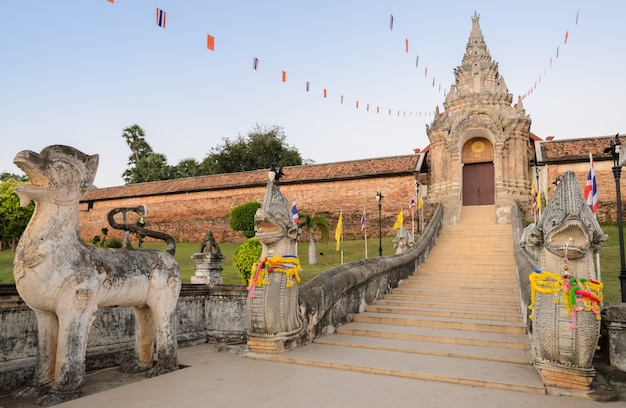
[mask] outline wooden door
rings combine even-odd
[[[463,168],[463,206],[484,205],[492,205],[495,203],[494,184],[494,167],[493,162],[487,162],[483,163],[464,164]]]

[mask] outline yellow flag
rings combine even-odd
[[[401,209],[398,217],[393,227],[394,231],[396,229],[400,229],[403,225],[403,214],[402,209]]]
[[[335,233],[336,247],[336,251],[340,250],[341,241],[342,229],[342,214],[340,211],[340,214],[337,225]]]
[[[417,210],[421,210],[423,206],[423,200],[421,196],[420,197],[417,204]]]

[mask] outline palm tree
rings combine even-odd
[[[322,243],[326,242],[328,239],[330,227],[326,218],[321,215],[310,214],[306,212],[301,212],[299,217],[300,219],[298,226],[309,233],[309,238],[310,242],[309,247],[309,265],[318,265],[317,255],[317,251],[315,239],[315,230],[319,229],[322,239]]]

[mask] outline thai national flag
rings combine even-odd
[[[299,223],[299,218],[298,211],[296,205],[296,199],[294,198],[291,209],[292,217],[295,223]]]
[[[415,197],[413,196],[410,202],[409,209],[410,212],[414,207],[416,207]]]
[[[360,231],[363,232],[365,231],[366,225],[366,211],[365,207],[364,207],[360,222]]]
[[[590,169],[588,173],[587,179],[584,191],[584,196],[587,204],[591,206],[592,213],[595,214],[597,213],[599,205],[599,196],[597,190],[596,180],[593,159],[592,155],[590,153]]]
[[[156,22],[158,26],[165,28],[166,26],[166,13],[165,11],[158,8],[156,10]]]

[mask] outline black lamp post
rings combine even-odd
[[[622,209],[620,185],[621,171],[619,160],[621,145],[618,132],[615,137],[615,143],[612,139],[610,143],[610,148],[604,150],[606,152],[610,152],[613,159],[613,165],[612,170],[616,184],[616,198],[617,216],[620,250],[620,260],[621,262],[620,273],[618,277],[620,281],[621,291],[621,301],[626,303],[626,265],[624,253],[624,245],[623,226]]]
[[[381,192],[377,192],[376,195],[376,199],[378,203],[379,217],[379,256],[382,256],[382,250],[383,252],[382,245],[382,215],[381,211],[382,207],[382,200],[383,196]]]

